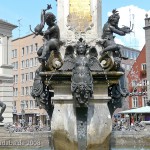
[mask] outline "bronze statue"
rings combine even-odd
[[[31,92],[31,96],[36,100],[37,104],[38,107],[39,105],[39,108],[42,108],[46,110],[49,115],[49,117],[51,117],[53,110],[54,107],[51,101],[51,97],[55,96],[54,95],[54,92],[47,86],[43,83],[42,77],[40,76],[40,72],[44,71],[45,68],[46,70],[45,64],[46,63],[42,61],[40,67],[36,70],[35,75],[34,81],[33,83],[33,87]]]
[[[49,71],[60,68],[62,64],[62,60],[61,55],[59,51],[60,45],[63,43],[61,42],[60,41],[60,31],[58,25],[56,23],[56,19],[55,15],[51,12],[45,12],[53,7],[50,6],[52,5],[47,5],[47,8],[42,10],[41,17],[41,23],[36,26],[34,30],[34,32],[31,30],[35,35],[35,36],[39,35],[43,36],[43,39],[44,43],[42,47],[41,46],[37,53],[39,57],[39,60],[42,64],[42,62],[46,62],[45,64],[47,72],[48,71]],[[42,31],[45,25],[46,22],[47,26],[48,26],[46,31]]]
[[[1,123],[4,119],[4,117],[2,115],[4,112],[6,108],[6,104],[5,104],[1,101],[0,100],[0,105],[1,109],[0,114],[0,121]]]
[[[75,100],[75,103],[76,107],[87,107],[88,103],[88,101],[91,97],[93,93],[93,78],[91,72],[92,71],[102,71],[102,68],[98,60],[97,59],[97,52],[95,47],[88,47],[85,42],[81,37],[74,47],[72,46],[68,46],[66,49],[64,63],[60,70],[67,71],[72,71],[72,79],[71,88],[72,94]],[[75,57],[74,50],[75,48],[76,50],[76,55]],[[89,52],[87,55],[87,51],[89,48]],[[89,53],[89,57],[88,55]]]
[[[125,26],[121,28],[119,27],[118,26],[119,21],[120,17],[118,12],[115,8],[112,12],[112,14],[108,19],[108,21],[104,24],[102,37],[103,41],[103,44],[102,45],[104,49],[103,48],[102,53],[104,53],[110,51],[114,51],[114,52],[116,51],[120,53],[120,57],[123,58],[125,58],[123,54],[122,55],[121,47],[117,44],[116,44],[114,40],[115,36],[112,34],[115,33],[119,35],[124,36],[128,33],[132,32],[132,30],[128,27]]]
[[[131,30],[130,28],[125,26],[121,28],[118,27],[118,25],[120,17],[118,12],[115,8],[112,12],[112,14],[108,19],[108,20],[104,25],[103,29],[102,40],[98,42],[102,45],[102,49],[100,61],[101,63],[104,59],[106,62],[105,66],[104,64],[104,69],[106,69],[106,71],[120,71],[125,73],[124,67],[123,69],[121,65],[121,60],[124,59],[128,59],[123,54],[121,50],[121,46],[115,43],[114,38],[116,37],[112,34],[115,33],[119,35],[124,36],[128,33],[132,32],[132,28]],[[111,115],[112,115],[116,108],[121,107],[123,99],[128,95],[128,91],[126,86],[126,82],[125,75],[122,75],[119,80],[118,84],[114,84],[109,87],[109,96],[113,97],[112,98],[108,105]]]
[[[59,51],[60,45],[60,33],[58,25],[56,23],[56,18],[54,14],[50,12],[45,12],[53,7],[50,6],[52,5],[47,5],[47,8],[42,10],[41,17],[41,23],[36,26],[33,33],[35,34],[35,36],[39,35],[43,36],[44,42],[43,46],[41,46],[37,52],[38,58],[41,64],[41,65],[36,71],[36,75],[34,80],[33,87],[31,92],[31,96],[37,101],[37,105],[41,108],[45,108],[48,113],[50,117],[52,114],[53,109],[53,105],[51,101],[51,97],[52,97],[54,93],[49,87],[44,84],[42,79],[40,75],[40,72],[47,71],[51,71],[59,69],[62,65],[62,60],[61,55]],[[46,23],[48,27],[46,31],[42,31],[45,25],[45,23]]]
[[[58,51],[59,51],[60,43],[59,45],[60,41],[60,33],[59,28],[55,21],[56,21],[56,18],[54,14],[50,12],[45,12],[50,9],[51,9],[51,5],[49,5],[48,4],[47,9],[43,9],[41,15],[41,23],[36,26],[34,30],[36,35],[42,35],[44,39],[43,51],[42,52],[41,57],[40,55],[39,59],[46,60],[46,55],[53,50]],[[46,23],[48,27],[46,31],[42,31],[45,25],[45,23]]]

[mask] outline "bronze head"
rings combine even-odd
[[[50,12],[47,12],[45,15],[45,21],[48,25],[55,22],[56,20],[56,18],[54,14]]]
[[[120,16],[117,10],[115,8],[112,12],[112,15],[110,17],[109,15],[108,22],[112,24],[113,26],[118,25],[120,17]]]

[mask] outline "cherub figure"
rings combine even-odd
[[[75,100],[75,103],[76,107],[87,107],[88,103],[88,101],[91,97],[93,93],[93,78],[91,72],[92,71],[102,71],[102,68],[99,62],[96,57],[97,57],[97,52],[95,48],[95,47],[90,48],[85,42],[81,37],[74,47],[72,46],[68,46],[66,49],[65,57],[63,66],[59,69],[65,71],[72,71],[72,79],[71,88],[72,94]],[[87,52],[89,49],[89,56],[87,56]],[[74,53],[74,48],[76,51],[76,56]]]
[[[49,55],[49,53],[53,50],[57,52],[59,51],[60,43],[60,31],[58,25],[56,23],[56,19],[55,15],[51,12],[45,12],[48,10],[52,8],[50,4],[49,6],[48,4],[47,9],[43,9],[41,15],[41,23],[36,26],[34,30],[35,31],[34,34],[37,35],[42,35],[43,37],[44,42],[42,50],[42,53],[40,57],[39,55],[39,59],[43,61],[47,60],[48,59],[47,55]],[[42,31],[45,25],[45,23],[46,23],[48,27],[46,31]],[[41,51],[40,52],[41,54]]]
[[[112,14],[108,19],[108,21],[104,24],[102,37],[102,41],[100,41],[103,49],[102,49],[100,61],[101,63],[104,59],[106,62],[105,66],[104,64],[104,69],[106,69],[108,71],[112,70],[124,72],[125,73],[124,67],[123,69],[121,65],[121,60],[124,59],[128,59],[123,55],[121,50],[121,46],[115,43],[114,38],[115,38],[113,34],[114,33],[118,34],[119,35],[124,36],[128,33],[132,32],[132,28],[131,30],[130,28],[125,26],[121,28],[118,27],[118,25],[120,17],[118,12],[115,8],[112,12]],[[126,85],[126,81],[125,74],[119,78],[119,80],[118,84],[114,84],[109,87],[109,96],[111,96],[111,101],[109,101],[108,105],[111,115],[112,115],[116,108],[121,107],[122,107],[122,103],[125,97],[127,97],[128,93],[128,91]]]
[[[108,21],[104,24],[102,36],[103,42],[102,44],[103,48],[102,53],[104,53],[108,51],[119,51],[120,55],[121,58],[126,59],[122,53],[121,48],[118,44],[116,44],[114,40],[115,36],[114,37],[113,33],[123,36],[124,36],[128,33],[132,32],[132,29],[128,28],[130,27],[125,26],[121,28],[119,27],[118,26],[119,21],[120,17],[118,12],[115,8],[112,12],[112,14],[108,19]]]

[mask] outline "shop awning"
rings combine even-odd
[[[146,107],[142,107],[134,109],[127,110],[118,112],[120,114],[127,114],[138,113],[136,114],[144,113],[142,114],[146,113],[150,113],[150,106],[144,106]]]

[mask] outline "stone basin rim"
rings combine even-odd
[[[53,74],[53,76],[62,77],[68,77],[72,76],[72,72],[70,71],[62,71],[64,72],[60,71],[48,71],[44,72],[40,72],[40,76],[44,77],[48,76],[52,76]],[[105,77],[103,76],[113,77],[116,78],[114,77],[119,77],[123,75],[124,73],[120,71],[112,71],[106,72],[100,71],[102,72],[91,72],[94,78],[95,77]]]

